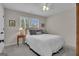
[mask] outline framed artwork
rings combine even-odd
[[[15,20],[9,20],[9,26],[11,27],[15,27]]]

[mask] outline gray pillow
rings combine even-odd
[[[36,35],[36,30],[29,30],[31,35]]]

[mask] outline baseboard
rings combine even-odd
[[[16,45],[16,43],[12,43],[8,44],[5,44],[5,47],[13,45]]]
[[[76,49],[76,46],[66,45],[64,46],[67,47],[72,47],[70,48]]]
[[[74,46],[66,45],[63,47],[67,47],[73,49],[75,52],[76,54],[76,47]]]

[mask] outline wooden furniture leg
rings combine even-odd
[[[23,37],[23,44],[25,44],[25,37]]]
[[[17,37],[17,44],[19,47],[19,37]]]

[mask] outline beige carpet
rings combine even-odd
[[[38,56],[30,50],[27,45],[24,45],[20,44],[19,48],[17,45],[13,45],[11,46],[5,47],[4,51],[7,55],[8,56]],[[75,56],[75,51],[71,48],[66,47],[58,53],[53,56]],[[3,53],[3,55],[4,55],[4,54]]]

